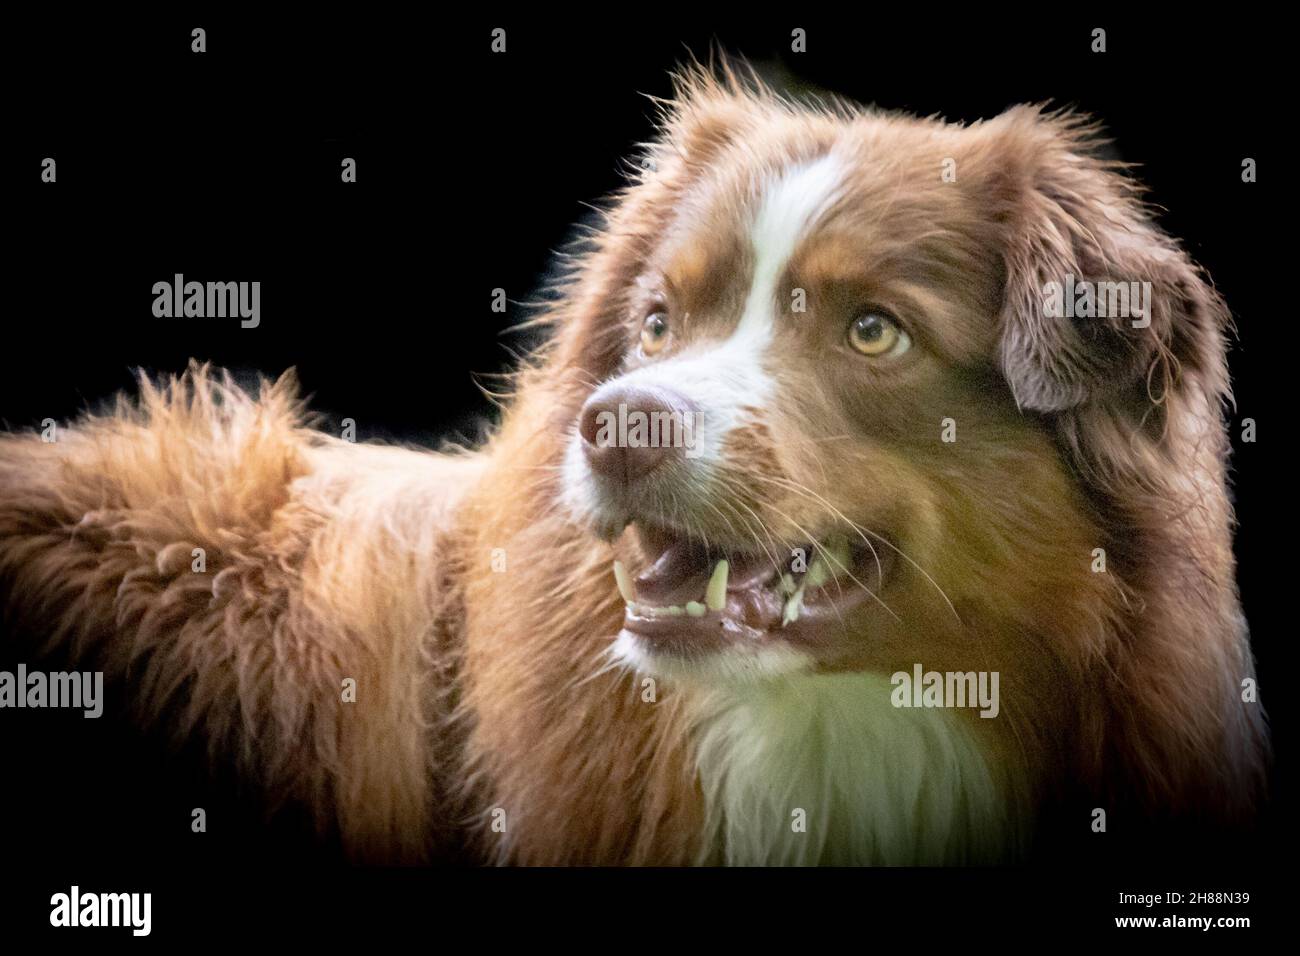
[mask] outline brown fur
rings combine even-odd
[[[903,625],[826,667],[909,671],[923,633],[927,668],[1000,670],[1008,720],[974,723],[1029,806],[1040,804],[1062,778],[1160,812],[1233,819],[1249,813],[1261,790],[1266,744],[1258,709],[1239,700],[1253,665],[1236,593],[1225,473],[1226,307],[1178,245],[1158,230],[1122,170],[1095,158],[1095,131],[1080,119],[1024,106],[970,128],[891,115],[795,108],[736,79],[689,72],[650,152],[654,169],[620,194],[549,315],[554,339],[524,370],[500,431],[481,452],[441,454],[339,442],[309,428],[289,377],[250,397],[202,365],[105,417],[84,417],[47,444],[32,434],[0,437],[0,565],[15,613],[49,632],[51,647],[104,668],[149,723],[166,713],[177,740],[197,736],[264,789],[269,807],[298,801],[340,832],[352,858],[414,862],[463,842],[477,859],[524,863],[686,863],[708,856],[684,698],[671,686],[646,707],[637,681],[602,659],[623,615],[607,569],[613,556],[642,560],[628,539],[602,545],[556,506],[562,445],[587,394],[622,365],[644,296],[663,293],[702,318],[689,335],[718,336],[736,297],[723,278],[743,268],[743,237],[728,238],[727,196],[743,192],[739,151],[784,163],[850,136],[866,160],[840,231],[796,263],[822,313],[848,308],[863,295],[892,295],[930,317],[932,365],[895,379],[821,375],[826,349],[810,331],[773,372],[798,397],[730,448],[734,493],[779,541],[797,540],[826,510],[792,487],[812,488],[844,510],[881,502],[870,516],[928,574],[903,573],[888,601]],[[1155,308],[1151,329],[1046,322],[1036,306],[1043,282],[1064,276],[1150,280]],[[958,445],[935,443],[939,420],[959,410]],[[891,413],[862,429],[864,395]],[[342,679],[358,680],[357,704],[339,703]],[[937,175],[944,157],[957,159],[957,187]],[[661,267],[665,289],[646,289],[647,262]],[[1094,547],[1106,549],[1108,574],[1089,572]],[[189,570],[194,547],[206,549],[206,573]],[[722,209],[701,225],[682,209]],[[491,570],[494,549],[505,549],[506,572]],[[493,810],[505,810],[506,833],[492,830]]]

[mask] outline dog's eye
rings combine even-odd
[[[643,324],[641,332],[641,349],[647,355],[652,355],[660,351],[667,341],[669,328],[667,314],[662,311],[656,311],[647,316]]]
[[[880,312],[867,312],[855,318],[848,328],[849,343],[859,353],[873,357],[901,354],[910,347],[910,339],[892,318]]]

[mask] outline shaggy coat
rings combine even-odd
[[[1159,230],[1123,169],[1097,157],[1095,129],[1078,118],[1023,106],[972,127],[850,108],[795,106],[746,81],[686,73],[657,138],[576,258],[558,301],[544,316],[550,342],[522,369],[500,426],[482,449],[435,452],[341,441],[312,427],[291,373],[251,394],[202,364],[58,430],[55,442],[26,432],[0,436],[0,566],[10,618],[45,636],[57,659],[104,670],[111,688],[180,742],[198,738],[257,787],[269,809],[298,803],[360,861],[419,862],[460,847],[474,860],[510,863],[949,862],[1015,858],[1029,846],[1046,810],[1077,789],[1085,807],[1125,807],[1154,817],[1230,822],[1249,817],[1261,793],[1267,747],[1260,710],[1241,693],[1253,665],[1234,579],[1225,428],[1227,307],[1177,243]],[[838,288],[887,287],[917,316],[918,362],[892,379],[845,364],[811,338],[788,346],[770,368],[787,398],[752,410],[721,456],[733,500],[784,545],[835,510],[882,533],[903,559],[882,592],[894,616],[832,663],[743,690],[639,669],[610,654],[625,613],[609,564],[645,565],[631,532],[596,526],[567,502],[565,460],[584,401],[632,364],[648,270],[663,279],[693,318],[681,348],[703,350],[737,322],[732,279],[753,266],[740,224],[760,181],[830,152],[845,159],[833,242],[793,259],[819,315],[835,314]],[[999,671],[1002,702],[999,718],[880,707],[890,675],[920,662],[936,671]],[[1076,322],[1044,315],[1043,288],[1066,279],[1150,283],[1150,326],[1115,317]],[[802,808],[814,838],[797,844],[789,820]],[[946,417],[959,429],[955,444],[938,440]]]

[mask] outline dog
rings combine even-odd
[[[502,422],[482,448],[433,451],[344,441],[315,428],[291,373],[247,391],[205,364],[163,382],[142,377],[138,399],[69,424],[52,442],[27,433],[0,437],[0,565],[10,617],[49,637],[48,654],[100,668],[146,724],[193,742],[253,783],[266,807],[304,806],[354,861],[408,863],[444,857],[505,864],[960,864],[1025,860],[1050,825],[1095,829],[1095,808],[1155,820],[1250,821],[1264,793],[1269,747],[1235,583],[1226,477],[1229,309],[1179,244],[1160,229],[1124,166],[1102,157],[1098,128],[1082,116],[1025,105],[969,126],[848,106],[793,103],[730,66],[682,70],[652,142],[539,319],[548,340],[519,370]]]

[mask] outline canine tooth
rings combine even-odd
[[[709,610],[721,611],[725,604],[725,600],[729,569],[729,563],[725,559],[719,561],[712,574],[707,586],[705,596],[705,603]]]
[[[627,604],[635,604],[637,596],[633,582],[625,567],[621,561],[615,560],[613,564],[613,570],[619,592]]]
[[[706,612],[706,606],[696,601],[690,601],[685,606],[685,613],[690,616],[695,617],[702,617]]]
[[[845,535],[841,534],[832,539],[829,553],[834,562],[833,574],[849,567],[850,555],[849,541]]]
[[[833,577],[833,573],[828,567],[820,554],[814,561],[807,574],[806,583],[814,588],[822,586],[828,580]]]
[[[801,609],[805,585],[801,584],[794,594],[790,597],[786,603],[783,611],[782,622],[783,627],[798,619]]]
[[[796,588],[793,577],[788,572],[781,575],[778,587],[779,593],[785,596],[791,595],[795,592]]]

